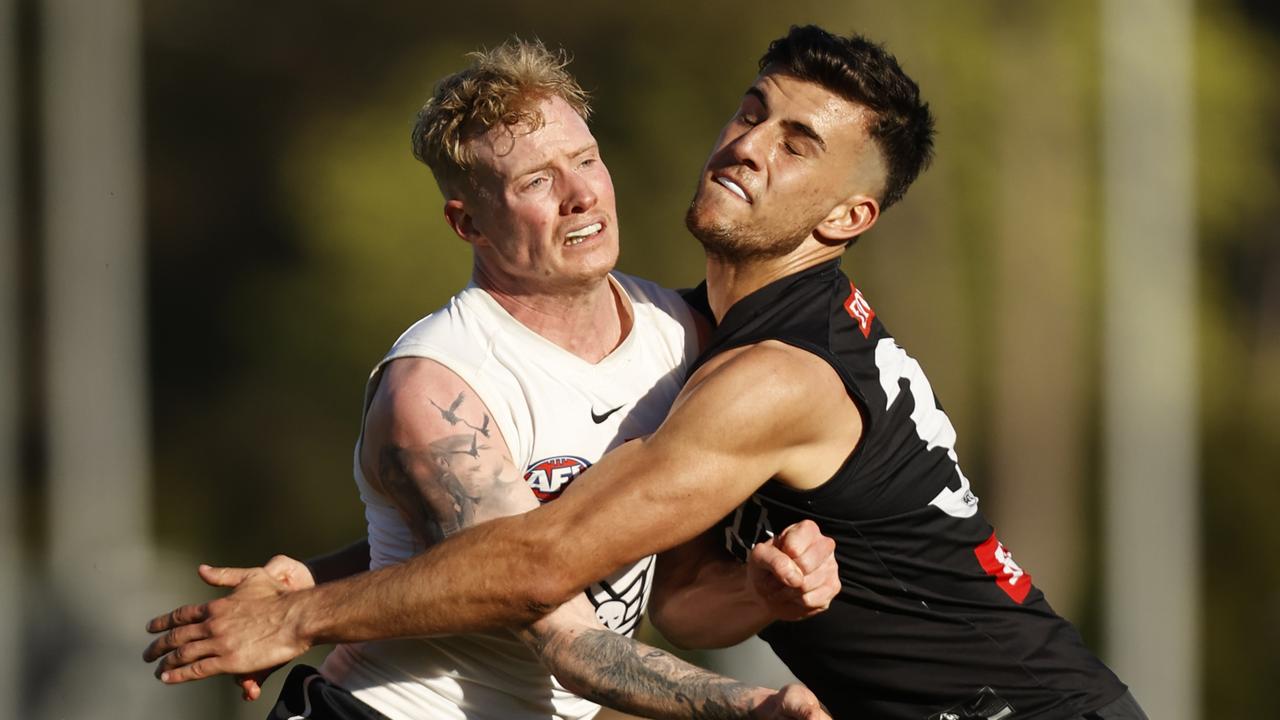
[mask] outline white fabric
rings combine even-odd
[[[408,328],[371,375],[365,398],[366,413],[382,368],[393,358],[424,357],[440,362],[466,381],[484,403],[530,485],[550,497],[558,493],[572,476],[624,441],[653,432],[664,419],[697,352],[696,331],[689,308],[677,294],[646,281],[615,273],[614,284],[629,300],[634,317],[632,329],[621,345],[599,363],[590,364],[531,331],[509,315],[486,291],[472,285],[453,297],[447,305]],[[600,706],[564,691],[523,644],[509,634],[497,633],[374,642],[340,646],[327,658],[321,670],[326,677],[394,720],[429,717],[477,720],[521,718],[592,718]],[[423,549],[388,499],[372,488],[362,474],[357,443],[355,477],[366,511],[373,569],[406,560]],[[653,573],[652,556],[595,585],[587,591],[602,623],[618,632],[633,633],[647,601]],[[529,548],[529,562],[539,562],[538,548]],[[620,407],[599,424],[592,419]]]

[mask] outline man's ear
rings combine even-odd
[[[847,243],[871,228],[877,220],[880,212],[879,203],[875,198],[864,195],[854,195],[833,209],[828,215],[815,229],[815,234],[819,240],[833,244]]]
[[[455,198],[446,201],[444,208],[445,218],[450,227],[460,238],[469,243],[474,243],[481,235],[463,201]]]

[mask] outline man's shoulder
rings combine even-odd
[[[775,412],[783,407],[793,406],[800,410],[820,403],[825,393],[842,388],[841,380],[827,359],[822,358],[810,351],[782,341],[770,339],[741,346],[719,353],[699,369],[690,380],[690,385],[711,382],[750,399],[751,404],[765,403]]]
[[[432,347],[453,352],[464,352],[470,346],[481,348],[488,344],[486,339],[502,328],[502,317],[492,309],[496,303],[481,289],[472,285],[453,295],[443,305],[411,324],[396,340],[387,354],[386,361],[409,353],[414,347]]]
[[[662,305],[681,301],[681,294],[654,281],[614,270],[609,274],[612,278],[627,294],[633,302]]]

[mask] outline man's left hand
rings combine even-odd
[[[309,647],[289,613],[292,594],[306,584],[310,575],[301,564],[279,555],[265,568],[218,568],[202,565],[199,570],[201,578],[210,585],[235,588],[230,595],[207,603],[184,606],[152,619],[147,626],[149,633],[163,633],[146,648],[142,657],[148,662],[159,660],[155,673],[162,682],[173,684],[223,674],[243,676],[239,681],[246,698],[257,697],[257,678],[304,653]]]

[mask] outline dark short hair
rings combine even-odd
[[[918,86],[901,68],[896,59],[881,46],[855,34],[848,37],[838,36],[814,25],[792,26],[787,35],[772,42],[759,63],[760,70],[780,70],[803,80],[816,83],[871,110],[876,115],[868,128],[869,135],[877,144],[888,166],[888,175],[881,204],[883,210],[902,198],[909,186],[932,160],[934,123],[927,104],[921,100]]]

